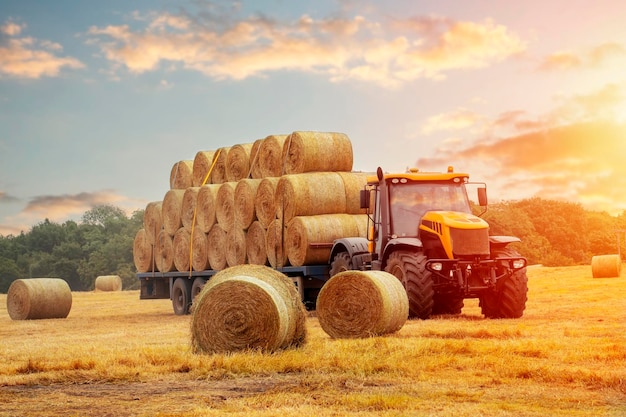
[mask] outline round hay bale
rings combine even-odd
[[[301,131],[290,134],[285,141],[283,147],[284,174],[295,174],[309,172],[351,171],[353,164],[353,152],[351,143],[349,137],[343,133],[327,132],[319,132]]]
[[[217,270],[221,270],[225,268],[227,263],[226,256],[227,234],[223,227],[219,223],[215,223],[208,234],[207,238],[208,240],[208,258],[211,269]]]
[[[230,147],[223,147],[218,149],[214,155],[214,159],[212,163],[213,167],[211,174],[211,183],[216,184],[221,184],[227,182],[226,169],[227,160]]]
[[[174,259],[174,263],[177,271],[181,272],[190,271],[190,255],[191,235],[189,229],[181,226],[176,232],[173,238]]]
[[[181,189],[183,190],[191,186],[192,186],[193,170],[193,160],[182,160],[175,163],[172,168],[170,174],[170,189]]]
[[[243,179],[238,181],[234,191],[234,198],[235,226],[246,230],[255,219],[256,221],[255,203],[255,199],[258,187],[262,180],[258,179]]]
[[[116,292],[122,290],[122,281],[120,276],[116,275],[104,275],[102,276],[98,276],[95,281],[95,291]]]
[[[265,138],[259,149],[259,165],[261,178],[266,177],[280,177],[283,173],[283,148],[287,135],[270,135]]]
[[[278,220],[274,220],[268,225],[266,232],[266,238],[265,242],[267,257],[268,261],[272,267],[277,268],[288,266],[288,259],[287,254],[284,248],[285,232],[284,228]]]
[[[235,224],[234,190],[237,184],[236,182],[226,182],[221,184],[216,196],[216,221],[226,230],[233,228]]]
[[[196,212],[197,208],[196,201],[197,203],[197,197],[200,187],[190,187],[185,190],[182,198],[181,205],[181,222],[184,227],[191,229],[197,216]]]
[[[228,153],[226,163],[226,180],[229,182],[235,182],[248,177],[250,169],[250,156],[253,144],[252,142],[247,144],[239,144],[232,146]]]
[[[317,299],[316,310],[320,325],[325,332],[333,338],[359,338],[389,334],[398,331],[404,324],[408,317],[409,310],[407,294],[400,281],[392,274],[382,271],[344,271],[332,277],[322,288]]]
[[[245,264],[247,259],[246,248],[246,234],[244,230],[236,227],[227,231],[227,240],[226,255],[227,265],[231,267],[233,266]]]
[[[367,214],[367,209],[360,208],[360,191],[366,188],[368,174],[361,172],[336,172],[342,178],[344,185],[346,200],[346,213],[351,214]]]
[[[147,204],[144,212],[143,223],[143,227],[146,232],[146,237],[150,243],[154,243],[158,234],[163,227],[162,212],[162,201],[154,201]]]
[[[259,221],[254,221],[247,230],[246,237],[246,249],[247,259],[249,264],[265,265],[268,263],[265,239],[266,241],[266,230]]]
[[[201,186],[196,199],[197,212],[196,213],[196,227],[200,228],[203,232],[208,233],[216,221],[216,198],[220,185],[212,184]]]
[[[285,250],[291,265],[296,266],[324,263],[328,263],[333,242],[337,239],[344,237],[365,237],[368,215],[331,214],[327,215],[303,216],[294,217],[288,224],[285,242]]]
[[[306,312],[293,282],[283,274],[268,267],[257,265],[241,265],[221,271],[209,280],[196,299],[196,304],[191,321],[191,340],[192,350],[196,353],[225,353],[250,349],[258,349],[270,352],[302,345],[306,339]]]
[[[319,172],[312,173],[285,175],[281,177],[277,184],[275,194],[276,217],[287,223],[295,216],[309,216],[323,214],[346,213],[346,194],[343,180],[336,172]]]
[[[621,271],[621,260],[620,255],[616,254],[611,254],[609,255],[603,255],[593,256],[591,264],[593,278],[603,278],[620,277]]]
[[[10,317],[13,320],[47,319],[56,318],[66,318],[71,310],[72,302],[72,296],[70,288],[66,281],[58,278],[32,278],[28,279],[18,279],[12,282],[7,293],[7,310]]]
[[[182,202],[184,195],[186,189],[174,189],[167,191],[164,197],[162,205],[162,216],[164,228],[172,237],[182,225],[181,215],[182,211]]]
[[[264,228],[267,228],[272,221],[276,218],[276,206],[275,193],[276,187],[280,178],[276,177],[269,177],[262,179],[257,188],[257,192],[254,199],[255,211],[256,216]]]
[[[253,144],[250,154],[250,169],[248,177],[255,179],[262,179],[263,177],[261,173],[259,162],[259,151],[264,139],[257,139]]]
[[[202,271],[210,268],[208,257],[209,252],[208,239],[208,235],[198,228],[194,228],[193,232],[191,236],[192,266],[193,270],[198,271]]]
[[[154,248],[154,259],[157,270],[161,272],[170,272],[176,269],[174,262],[174,255],[173,238],[164,230],[162,230],[157,237]]]
[[[192,168],[192,186],[199,187],[205,184],[210,183],[210,178],[207,178],[207,175],[211,167],[213,159],[215,155],[215,151],[212,150],[208,151],[201,151],[197,152],[194,158]]]
[[[145,229],[142,228],[138,230],[135,236],[133,244],[133,256],[134,264],[138,272],[146,272],[153,271],[155,268],[153,254],[153,245],[149,241],[146,234]]]

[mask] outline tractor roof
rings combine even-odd
[[[421,172],[414,168],[409,169],[407,172],[401,173],[384,173],[384,179],[388,180],[397,179],[405,179],[411,181],[453,181],[457,178],[463,183],[468,181],[469,174],[465,173],[453,172],[453,167],[448,167],[448,172]],[[379,183],[378,177],[375,175],[367,176],[368,184],[373,185]]]

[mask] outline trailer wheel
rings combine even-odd
[[[330,273],[330,277],[331,277],[341,272],[347,271],[352,269],[351,266],[351,260],[350,256],[347,252],[343,251],[337,253],[333,259],[331,263]]]
[[[512,272],[508,278],[499,279],[494,290],[484,294],[480,298],[480,304],[481,310],[485,317],[490,318],[521,318],[526,306],[528,287],[528,281],[526,273],[526,268]],[[494,251],[494,257],[515,257],[520,256],[518,252],[508,247],[498,251]],[[509,267],[507,262],[502,262],[496,273],[501,274],[508,271]]]
[[[195,300],[195,299],[199,294],[202,290],[206,282],[205,278],[198,277],[194,279],[191,289],[191,296],[192,304]]]
[[[189,313],[189,308],[191,304],[191,281],[186,278],[177,278],[174,282],[172,290],[172,304],[175,315],[185,315]]]
[[[409,316],[424,319],[429,318],[432,312],[434,301],[434,295],[432,273],[426,269],[425,265],[427,260],[426,256],[420,253],[400,250],[392,253],[389,257],[385,270],[398,278],[402,283],[407,292],[409,303]]]

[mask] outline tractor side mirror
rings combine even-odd
[[[488,204],[487,192],[486,187],[479,187],[481,188],[477,188],[479,206],[487,206]]]
[[[366,209],[370,208],[370,191],[366,189],[362,189],[364,190],[360,190],[360,208],[362,209]]]

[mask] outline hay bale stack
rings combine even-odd
[[[261,173],[259,162],[259,151],[264,139],[257,139],[253,144],[250,154],[250,168],[248,178],[258,179],[262,179],[263,177]]]
[[[235,223],[234,191],[237,184],[236,182],[226,182],[221,184],[216,196],[216,220],[225,230],[229,230],[234,227]]]
[[[182,225],[181,215],[182,211],[182,203],[184,195],[186,189],[174,189],[167,191],[164,197],[162,205],[162,216],[164,228],[172,237]]]
[[[212,164],[213,159],[215,155],[215,151],[212,150],[208,151],[201,151],[197,152],[194,158],[192,168],[192,186],[199,187],[210,182],[210,177],[207,177]]]
[[[270,268],[258,265],[240,265],[217,273],[205,286],[196,299],[191,324],[191,342],[193,353],[226,353],[251,349],[257,349],[270,352],[302,345],[306,338],[306,312],[295,287],[290,279],[281,273]]]
[[[249,264],[264,265],[268,264],[266,245],[266,230],[258,220],[251,224],[246,233],[246,250],[247,260]]]
[[[221,185],[209,184],[200,187],[196,200],[196,227],[200,228],[203,232],[208,233],[216,221],[216,203],[217,193]]]
[[[210,268],[208,257],[209,253],[208,239],[208,235],[199,228],[194,228],[191,237],[192,268],[196,271],[202,271]]]
[[[248,177],[250,169],[250,160],[253,143],[246,144],[239,144],[232,146],[228,153],[226,163],[226,180],[229,182],[235,182]]]
[[[182,198],[181,205],[181,225],[191,230],[197,215],[196,211],[197,207],[197,197],[200,187],[190,187],[185,190]]]
[[[133,244],[133,256],[134,264],[138,272],[145,272],[154,271],[155,269],[153,254],[153,245],[149,241],[145,229],[142,228],[138,230],[135,236]]]
[[[173,164],[170,174],[170,189],[181,189],[183,190],[191,186],[192,186],[193,170],[193,160],[182,160]]]
[[[276,187],[280,179],[279,177],[268,177],[263,179],[262,179],[258,186],[254,201],[256,218],[260,221],[264,228],[267,228],[272,221],[276,218],[276,200],[275,195]]]
[[[360,338],[394,333],[402,327],[408,318],[409,309],[406,291],[399,280],[391,274],[383,271],[344,271],[334,276],[322,287],[317,300],[316,309],[320,325],[327,334],[334,338]]]
[[[352,146],[349,137],[343,133],[327,132],[319,132],[302,131],[291,133],[284,142],[283,151],[284,174],[295,174],[308,172],[351,171],[353,164],[353,155]]]
[[[216,184],[221,184],[227,181],[226,171],[226,167],[228,156],[228,152],[230,151],[230,147],[222,147],[217,150],[212,163],[213,169],[211,173],[211,183]]]
[[[367,223],[368,219],[367,215],[331,214],[326,215],[308,216],[299,216],[292,219],[287,226],[285,249],[289,262],[293,266],[299,266],[310,264],[327,263],[329,259],[333,241],[343,237],[366,237]]]
[[[269,225],[266,230],[266,240],[265,238],[267,258],[271,266],[277,268],[288,266],[288,259],[287,254],[284,248],[285,232],[285,227],[282,227],[280,221],[274,219]]]
[[[247,259],[246,248],[246,233],[241,229],[236,227],[227,231],[227,236],[226,259],[229,267],[245,264]]]
[[[184,227],[178,229],[173,238],[174,259],[174,263],[177,271],[181,272],[190,271],[190,255],[191,235],[190,230]]]
[[[256,220],[255,204],[255,200],[259,184],[261,183],[262,179],[243,179],[238,181],[234,191],[234,200],[235,226],[244,229],[248,229],[252,222]]]
[[[150,243],[154,243],[157,237],[163,226],[162,213],[162,201],[154,201],[147,204],[144,212],[143,223],[143,227],[146,232],[146,237]]]
[[[259,149],[259,160],[260,178],[267,177],[280,177],[283,173],[283,148],[287,135],[270,135],[265,138]]]
[[[368,174],[361,172],[336,172],[341,177],[344,184],[344,187],[346,199],[346,208],[345,212],[351,214],[366,214],[368,209],[362,209],[360,202],[360,191],[366,188]]]
[[[163,229],[158,235],[154,247],[154,261],[157,270],[161,272],[170,272],[176,269],[174,262],[174,255],[173,238]]]
[[[208,240],[208,258],[211,269],[217,270],[221,270],[225,268],[227,264],[226,256],[227,234],[223,227],[219,223],[215,223],[208,234],[207,238]]]
[[[70,288],[66,281],[58,278],[32,278],[28,279],[18,279],[12,282],[7,293],[7,310],[10,317],[13,320],[47,319],[54,318],[66,318],[71,310],[72,302],[72,296]]]
[[[122,281],[120,276],[116,275],[104,275],[102,276],[98,276],[95,281],[95,291],[116,292],[122,290]]]
[[[620,277],[621,271],[621,260],[620,255],[616,254],[611,254],[609,255],[603,255],[593,256],[591,264],[593,278],[603,278]]]

